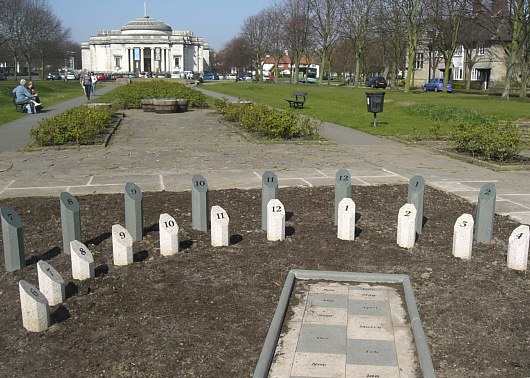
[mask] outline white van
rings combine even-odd
[[[173,70],[171,73],[171,78],[175,78],[180,79],[182,76],[181,72],[178,70]]]

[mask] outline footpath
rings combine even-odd
[[[167,114],[146,113],[140,110],[125,110],[126,115],[108,147],[94,146],[21,151],[23,147],[30,143],[29,130],[42,119],[87,102],[83,96],[49,108],[45,113],[25,117],[0,127],[0,206],[3,198],[26,196],[57,196],[65,190],[75,195],[98,193],[122,193],[126,182],[135,182],[144,191],[182,191],[191,189],[191,176],[201,173],[208,181],[210,190],[232,188],[261,188],[261,174],[268,169],[277,173],[280,186],[305,186],[334,185],[337,169],[344,168],[350,170],[353,185],[369,185],[406,183],[413,175],[421,175],[429,185],[475,202],[482,184],[489,182],[495,183],[497,190],[496,213],[509,215],[523,224],[530,224],[530,171],[509,171],[499,172],[451,158],[422,147],[373,136],[334,124],[323,123],[322,135],[329,140],[325,142],[301,142],[259,143],[249,140],[236,129],[221,122],[217,113],[210,109],[193,109],[185,113]],[[202,92],[217,97],[227,97],[200,87]],[[108,84],[106,88],[98,89],[99,95],[111,89],[115,84]],[[97,97],[90,102],[97,102]]]

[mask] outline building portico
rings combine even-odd
[[[195,36],[192,31],[174,30],[163,22],[147,16],[130,21],[119,30],[100,30],[96,36],[91,36],[88,42],[83,42],[81,46],[82,54],[82,68],[90,71],[111,73],[120,72],[169,72],[175,70],[182,71],[189,71],[201,73],[208,69],[209,63],[209,46],[202,38]]]

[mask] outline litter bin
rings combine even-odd
[[[374,120],[373,124],[375,128],[376,127],[377,123],[376,113],[383,112],[383,108],[385,92],[366,92],[367,107],[367,111],[374,114]]]

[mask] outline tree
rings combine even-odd
[[[420,31],[419,26],[421,19],[421,13],[420,0],[398,0],[398,6],[404,16],[407,30],[407,61],[408,65],[405,80],[405,92],[409,92],[411,84],[414,66]]]
[[[429,19],[429,23],[435,26],[438,39],[438,43],[439,51],[444,59],[444,82],[443,91],[447,92],[447,84],[450,80],[450,75],[452,67],[454,54],[460,42],[459,35],[464,18],[469,15],[468,10],[468,0],[437,0],[433,8],[435,11]]]
[[[244,37],[253,54],[253,63],[256,73],[256,77],[261,78],[262,76],[262,66],[267,52],[266,49],[266,34],[268,27],[267,15],[265,11],[260,11],[257,15],[251,16],[246,19],[245,20],[242,27],[242,37]]]
[[[316,41],[318,48],[318,52],[322,67],[321,68],[322,73],[319,79],[319,83],[323,83],[323,74],[328,72],[328,81],[331,76],[329,70],[335,46],[339,37],[340,9],[340,4],[338,0],[309,0],[308,2],[312,6],[310,10],[313,22],[314,29],[318,37]]]
[[[274,81],[277,82],[279,74],[278,70],[280,59],[285,55],[286,45],[285,30],[284,26],[286,18],[282,8],[275,6],[267,8],[264,12],[264,15],[269,21],[267,28],[265,32],[266,38],[266,47],[269,55],[274,58]]]
[[[313,45],[313,37],[310,16],[309,18],[310,3],[305,0],[286,0],[283,7],[286,13],[285,28],[286,47],[291,60],[291,82],[294,77],[298,83],[299,69],[299,65],[302,58],[305,54],[307,56]],[[292,71],[293,67],[294,62],[294,76]]]
[[[34,55],[40,60],[41,74],[43,80],[45,76],[45,69],[47,60],[55,55],[65,53],[69,54],[80,50],[80,46],[75,44],[73,49],[70,39],[70,29],[65,29],[62,24],[61,20],[51,12],[46,0],[42,0],[40,5],[37,10],[39,19],[38,26],[34,31],[33,40],[33,47]]]
[[[397,88],[399,83],[398,76],[398,72],[405,67],[405,55],[407,47],[407,29],[404,14],[400,11],[399,0],[380,0],[377,4],[377,15],[375,31],[376,35],[389,53],[391,61],[390,64],[391,82],[393,87]]]
[[[245,72],[252,67],[253,53],[249,46],[248,46],[246,38],[239,36],[231,40],[225,45],[220,53],[221,66],[225,68],[227,72],[235,68],[236,72],[239,73]]]
[[[357,87],[361,79],[361,62],[363,53],[366,46],[369,30],[369,22],[372,18],[373,10],[375,3],[371,0],[343,0],[342,7],[342,23],[341,21],[343,35],[349,40],[353,47],[355,58],[355,76],[354,87]]]
[[[529,15],[528,12],[528,4],[527,0],[511,0],[509,10],[509,19],[511,22],[512,27],[511,32],[511,42],[508,47],[508,54],[504,87],[502,95],[502,98],[508,100],[509,98],[511,84],[515,73],[515,68],[517,61],[517,57],[520,52],[520,48],[525,45],[524,41],[525,37],[524,33],[525,29],[525,22],[528,22]]]

